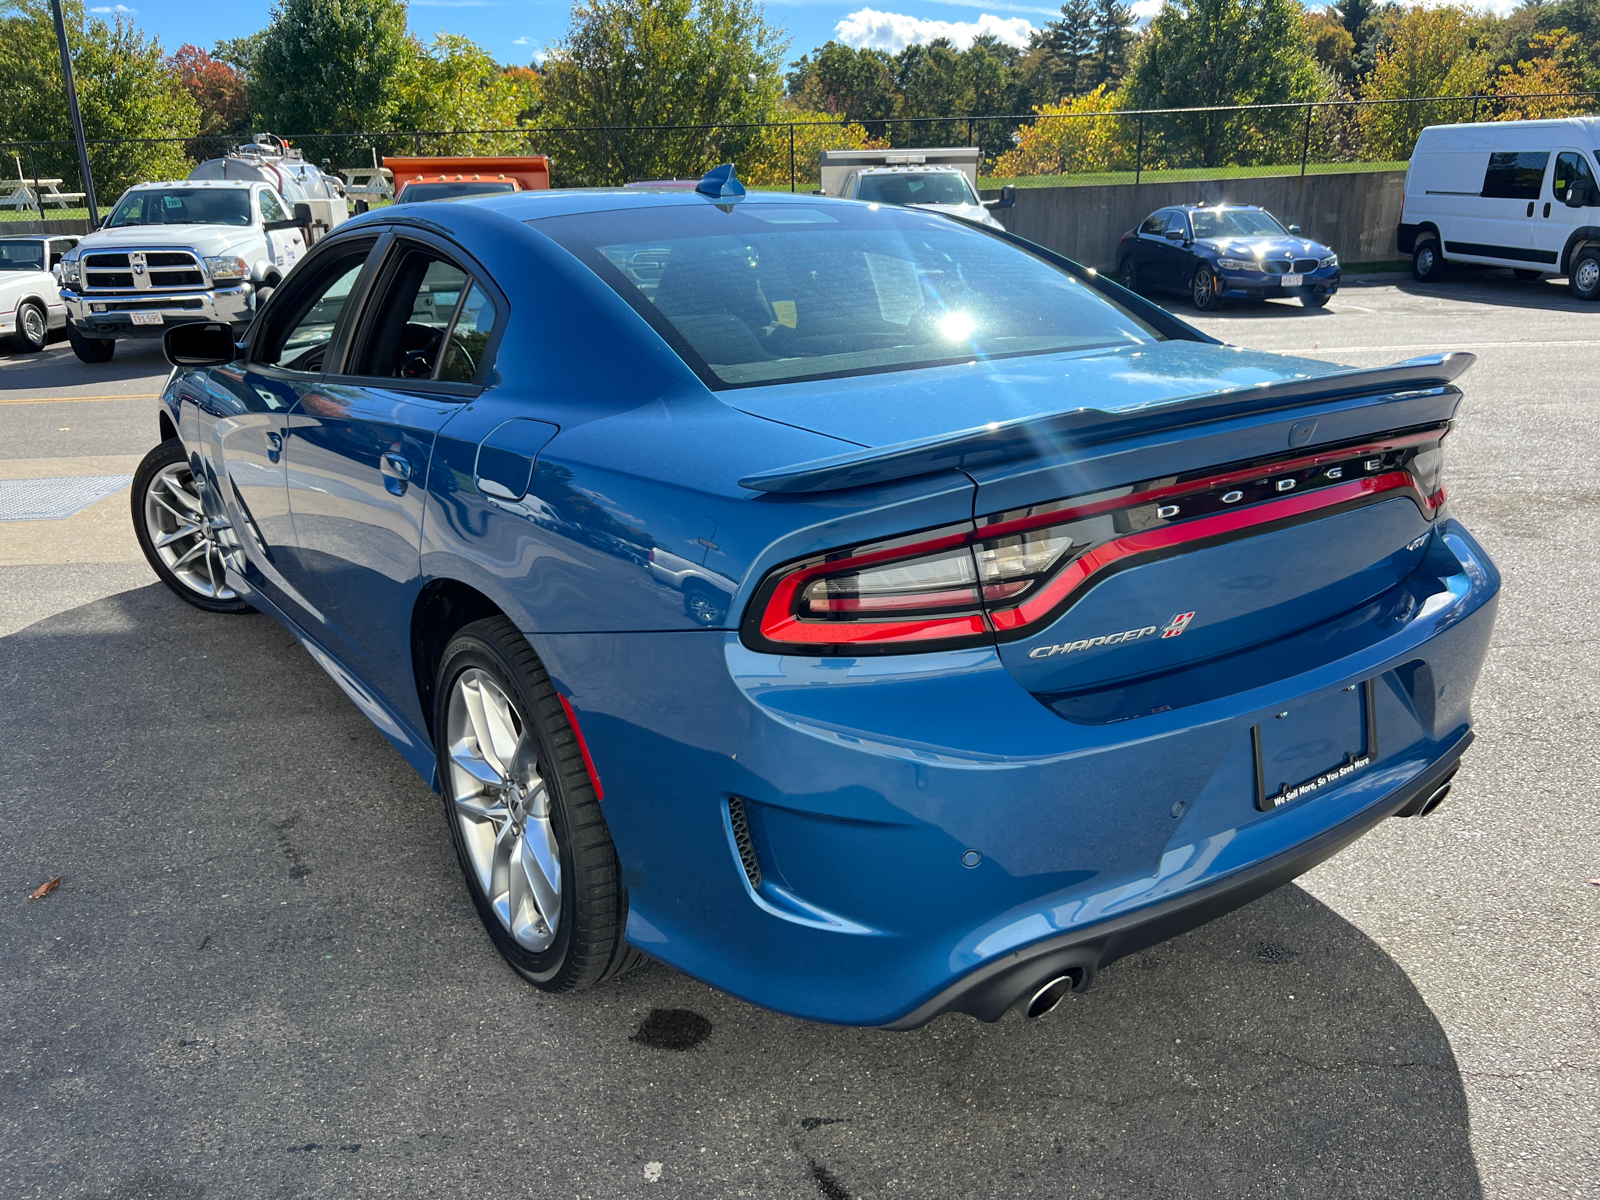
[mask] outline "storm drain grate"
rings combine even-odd
[[[126,475],[95,476],[0,480],[0,521],[53,520],[69,517],[96,502],[129,485],[133,477]]]

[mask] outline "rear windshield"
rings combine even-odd
[[[913,204],[974,205],[976,201],[965,176],[955,172],[922,173],[868,174],[860,177],[857,198],[864,201],[906,205]]]
[[[995,236],[940,216],[894,207],[751,203],[720,207],[708,203],[537,219],[533,223],[598,273],[656,328],[709,386],[723,388],[836,377],[965,361],[1154,342],[1161,335],[1064,271]]]
[[[397,202],[416,202],[438,200],[464,196],[510,192],[516,189],[510,182],[488,181],[454,181],[448,182],[415,183],[408,185],[403,189]]]
[[[0,241],[0,271],[40,271],[44,269],[44,245],[42,241],[26,239]]]
[[[1249,236],[1284,236],[1286,231],[1269,213],[1257,210],[1194,210],[1190,214],[1195,239]]]
[[[204,224],[247,226],[251,224],[250,190],[243,188],[190,188],[140,190],[126,194],[107,223],[107,227]]]

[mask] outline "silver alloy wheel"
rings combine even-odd
[[[28,344],[36,347],[44,345],[47,339],[47,328],[45,316],[36,305],[28,304],[22,307],[21,318],[21,326],[24,337]]]
[[[537,953],[551,946],[560,926],[562,877],[559,850],[550,817],[551,801],[547,785],[539,772],[534,742],[516,707],[489,673],[470,667],[455,680],[449,700],[446,733],[454,808],[475,879],[505,929],[523,949]]]
[[[1206,309],[1211,302],[1215,286],[1213,276],[1207,268],[1203,267],[1197,271],[1193,284],[1193,298],[1197,308]]]
[[[167,568],[185,587],[209,599],[226,601],[237,599],[236,593],[226,582],[222,555],[217,536],[219,524],[205,515],[188,463],[179,461],[164,468],[151,480],[144,497],[146,529],[151,545]]]
[[[1576,269],[1574,281],[1578,288],[1585,293],[1592,293],[1600,284],[1600,260],[1592,257],[1586,257],[1579,262]]]

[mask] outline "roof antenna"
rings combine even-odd
[[[746,195],[746,188],[737,178],[734,164],[727,163],[709,170],[696,186],[695,191],[718,201],[720,206],[738,201]]]

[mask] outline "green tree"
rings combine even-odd
[[[1101,85],[1115,86],[1123,77],[1127,69],[1129,52],[1136,39],[1134,16],[1130,7],[1113,0],[1094,0],[1091,27],[1093,47],[1092,56],[1092,72],[1085,91]]]
[[[1491,82],[1491,59],[1485,45],[1493,33],[1492,20],[1473,10],[1454,6],[1429,9],[1419,7],[1407,11],[1384,32],[1373,69],[1362,82],[1363,100],[1399,100],[1412,97],[1470,96],[1486,92]],[[1358,118],[1369,155],[1379,160],[1407,160],[1423,127],[1433,124],[1470,119],[1472,104],[1437,102],[1429,104],[1382,104],[1358,109]]]
[[[854,122],[881,121],[895,115],[899,97],[894,78],[895,60],[885,51],[869,48],[859,50],[834,41],[830,41],[792,64],[786,77],[788,96],[799,108],[845,117]]]
[[[948,39],[938,38],[929,42],[908,44],[896,57],[896,82],[901,98],[901,114],[907,117],[927,118],[964,116],[971,111],[973,100],[970,82],[961,54]],[[896,126],[894,140],[896,146],[936,146],[963,143],[966,135],[965,122],[932,120]]]
[[[188,139],[199,131],[200,114],[195,102],[163,55],[159,42],[119,15],[111,22],[88,18],[81,0],[62,0],[86,138],[92,142],[117,139],[156,138]],[[0,141],[43,141],[56,143],[35,148],[32,168],[24,157],[24,169],[65,180],[64,190],[82,191],[53,21],[47,0],[0,0],[0,115]],[[108,206],[130,184],[152,179],[184,177],[190,165],[179,141],[90,146],[98,198]]]
[[[522,135],[495,135],[459,132],[515,128],[527,100],[517,78],[506,73],[484,49],[465,36],[439,33],[429,47],[413,44],[413,53],[401,70],[395,82],[395,107],[391,118],[400,129],[443,132],[449,136],[429,140],[428,151],[441,154],[505,153],[521,149]]]
[[[1066,0],[1060,10],[1060,15],[1035,33],[1031,40],[1029,57],[1035,61],[1023,65],[1024,72],[1037,73],[1038,77],[1029,81],[1029,89],[1037,103],[1053,104],[1065,98],[1084,94],[1093,88],[1095,40],[1095,0]]]
[[[1354,74],[1356,50],[1354,40],[1336,13],[1325,9],[1307,12],[1306,23],[1314,57],[1327,70],[1342,81],[1349,81]]]
[[[360,132],[386,129],[396,108],[398,81],[416,51],[406,34],[406,10],[402,0],[281,0],[249,66],[248,95],[263,128],[282,134]]]
[[[644,178],[695,175],[755,144],[757,130],[728,128],[729,124],[773,120],[782,86],[778,68],[787,45],[780,30],[768,24],[759,0],[584,0],[573,11],[569,30],[544,63],[544,127],[653,126],[646,129],[561,132],[548,136],[563,182],[611,184]],[[718,126],[707,130],[669,126]]]
[[[1300,5],[1293,0],[1169,0],[1136,47],[1123,91],[1125,108],[1176,108],[1283,103],[1323,98],[1324,80],[1313,59]],[[1146,120],[1147,162],[1206,166],[1283,161],[1292,152],[1295,131],[1302,127],[1303,114],[1283,109],[1275,113],[1208,112]]]

